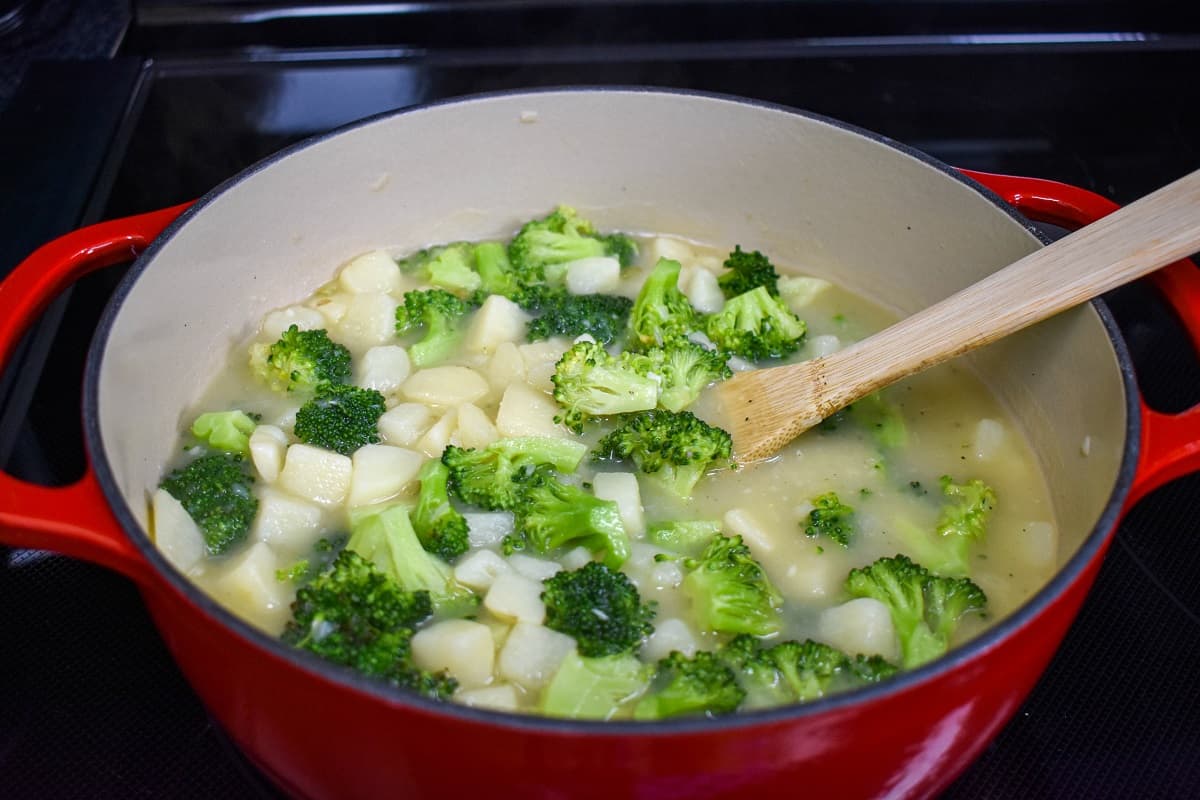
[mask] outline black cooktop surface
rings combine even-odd
[[[141,3],[119,58],[31,63],[0,122],[6,165],[0,176],[0,275],[42,240],[89,221],[147,210],[190,199],[284,145],[376,112],[469,93],[551,85],[649,85],[725,92],[778,102],[846,120],[912,145],[957,166],[1065,180],[1126,202],[1200,165],[1200,43],[1186,14],[1146,15],[1162,4],[1099,3],[1087,23],[1075,19],[1081,3],[830,3],[443,3],[364,7],[365,28],[312,4]],[[275,792],[225,739],[176,671],[130,583],[101,569],[60,556],[0,548],[0,797],[272,797]],[[1093,592],[1060,652],[1022,710],[946,796],[954,798],[1200,797],[1200,580],[1200,479],[1188,477],[1147,498],[1123,523]],[[11,472],[46,483],[65,483],[82,471],[77,395],[85,345],[120,272],[113,270],[88,278],[52,310],[0,388],[0,458]],[[1148,400],[1162,410],[1181,410],[1200,399],[1200,369],[1173,319],[1149,288],[1137,284],[1107,297],[1131,348]]]

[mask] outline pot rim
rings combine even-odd
[[[84,376],[83,409],[84,439],[97,479],[121,528],[156,574],[213,622],[226,627],[251,644],[323,680],[393,706],[496,727],[549,734],[657,737],[684,734],[717,734],[745,727],[790,722],[901,694],[914,686],[935,680],[984,655],[1048,609],[1075,582],[1102,551],[1115,530],[1137,467],[1141,426],[1139,398],[1133,367],[1124,339],[1106,305],[1099,299],[1091,301],[1115,351],[1125,393],[1125,445],[1115,485],[1098,520],[1076,551],[1046,584],[1011,614],[976,637],[937,660],[874,685],[843,692],[808,703],[742,712],[715,718],[693,717],[650,722],[576,720],[496,711],[431,699],[371,678],[288,645],[253,626],[226,609],[166,560],[137,520],[118,487],[102,442],[98,411],[99,377],[103,368],[103,354],[114,323],[135,282],[175,233],[226,191],[294,153],[348,131],[387,119],[444,106],[521,96],[592,93],[652,94],[692,97],[786,113],[835,127],[884,145],[921,162],[976,191],[1045,245],[1051,241],[991,190],[926,153],[882,135],[836,119],[772,102],[721,93],[648,86],[586,85],[510,90],[464,95],[382,112],[294,143],[266,157],[208,191],[164,230],[131,266],[107,304],[89,348]]]

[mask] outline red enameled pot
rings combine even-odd
[[[987,350],[980,372],[999,378],[999,393],[1026,427],[1050,482],[1063,543],[1060,574],[1016,612],[943,659],[882,685],[810,704],[725,718],[649,724],[575,722],[516,716],[424,701],[289,649],[232,616],[195,588],[161,556],[146,533],[146,498],[173,443],[180,413],[239,336],[268,309],[307,296],[347,257],[372,247],[495,235],[561,201],[577,205],[604,227],[655,228],[720,243],[758,247],[909,311],[938,299],[1039,245],[1019,215],[1074,228],[1113,211],[1113,203],[1086,191],[1048,181],[954,171],[900,145],[829,120],[769,105],[713,96],[639,90],[574,90],[480,97],[384,115],[288,150],[228,182],[197,203],[99,224],[67,235],[37,250],[0,285],[0,364],[6,363],[23,331],[58,293],[92,270],[138,258],[97,330],[84,379],[84,427],[91,465],[83,480],[64,488],[35,487],[0,473],[0,541],[13,546],[53,550],[114,568],[136,581],[164,639],[199,696],[248,756],[287,791],[299,797],[457,797],[702,798],[759,796],[909,797],[931,795],[954,780],[1015,712],[1052,656],[1094,579],[1121,513],[1147,492],[1200,466],[1200,408],[1171,416],[1151,411],[1139,399],[1121,339],[1100,303],[1078,309]],[[1182,261],[1153,276],[1200,349],[1200,281],[1192,264]]]

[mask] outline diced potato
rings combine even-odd
[[[152,501],[154,540],[160,551],[179,571],[186,572],[206,556],[206,546],[201,531],[179,501],[161,488],[154,493]]]
[[[842,590],[847,571],[841,559],[820,553],[811,548],[802,548],[793,556],[792,563],[785,569],[783,579],[779,583],[779,589],[790,598],[811,601],[825,601],[837,597]]]
[[[778,282],[778,289],[781,297],[792,311],[798,314],[813,302],[822,293],[831,287],[831,283],[825,280],[808,276],[782,276]]]
[[[264,317],[262,325],[262,337],[272,343],[278,340],[293,324],[300,330],[323,329],[326,325],[325,317],[319,311],[303,306],[292,306],[286,308],[270,312]]]
[[[821,640],[850,654],[879,655],[892,662],[898,661],[899,646],[889,610],[883,603],[872,598],[858,598],[821,611],[818,624]]]
[[[499,438],[499,434],[489,418],[479,407],[471,403],[464,403],[457,408],[457,437],[461,446],[467,448],[482,448]]]
[[[442,416],[440,420],[427,431],[416,444],[416,448],[430,458],[439,458],[447,445],[451,443],[451,437],[456,427],[457,414],[454,409],[450,409]]]
[[[516,711],[518,707],[518,692],[513,685],[505,683],[480,688],[461,690],[455,693],[454,699],[467,706],[502,711]]]
[[[271,483],[277,480],[282,466],[288,442],[287,434],[278,427],[271,425],[258,425],[249,438],[249,447],[251,459],[258,474],[264,482]]]
[[[352,454],[353,472],[350,485],[348,504],[352,506],[366,505],[387,500],[401,493],[409,484],[414,482],[419,471],[426,458],[420,453],[404,448],[381,444],[362,446]]]
[[[260,541],[254,543],[221,567],[223,573],[214,584],[215,591],[227,604],[240,610],[248,621],[272,635],[278,635],[290,616],[290,606],[295,594],[295,586],[291,581],[277,581],[276,572],[283,566],[268,544]]]
[[[393,343],[395,339],[395,312],[398,302],[386,293],[363,293],[348,296],[345,313],[337,323],[335,332],[331,330],[331,336],[352,349],[363,350],[375,346]]]
[[[706,270],[697,268],[692,276],[685,293],[692,305],[699,311],[705,313],[717,313],[723,308],[725,300],[723,293],[714,274]]]
[[[1020,535],[1017,540],[1026,560],[1030,565],[1042,568],[1053,567],[1057,562],[1058,540],[1056,527],[1052,523],[1045,521],[1033,521],[1022,526]]]
[[[513,627],[511,623],[496,618],[489,615],[483,615],[480,621],[488,626],[491,631],[497,652],[502,649]]]
[[[815,358],[829,355],[841,349],[842,345],[840,338],[835,335],[829,334],[825,334],[810,338],[807,343],[810,357]]]
[[[684,576],[682,568],[677,561],[667,561],[656,564],[649,572],[649,582],[654,588],[661,589],[676,588],[681,584]]]
[[[687,264],[694,260],[695,256],[692,248],[688,243],[672,237],[662,236],[656,236],[651,240],[647,252],[651,264],[655,263],[661,258],[665,258],[678,261],[682,264]]]
[[[400,387],[407,379],[411,371],[411,363],[406,349],[398,345],[381,345],[368,349],[358,361],[356,369],[357,375],[356,385],[365,388],[374,389],[384,394],[390,394]]]
[[[384,443],[406,447],[415,444],[429,429],[433,423],[434,413],[424,403],[400,403],[383,414],[378,421],[377,429]]]
[[[566,340],[560,337],[554,337],[545,341],[520,345],[518,349],[525,363],[526,381],[536,389],[545,392],[550,392],[554,389],[551,377],[555,372],[556,365],[570,345]]]
[[[489,387],[486,381],[478,372],[463,366],[439,366],[417,371],[411,375],[401,388],[401,394],[408,400],[440,406],[456,406],[463,403],[474,403],[488,394]]]
[[[625,472],[596,473],[593,479],[593,493],[597,498],[616,502],[626,532],[633,537],[640,538],[644,536],[646,529],[643,506],[640,495],[640,489],[637,478],[634,474]]]
[[[283,468],[279,474],[278,484],[282,489],[300,497],[309,499],[322,505],[331,506],[343,503],[349,490],[353,469],[351,458],[317,447],[298,443],[290,445],[287,451]]]
[[[323,296],[314,298],[311,302],[312,308],[322,315],[325,321],[324,327],[335,326],[346,314],[349,295],[340,294],[329,297]]]
[[[473,590],[481,592],[490,589],[498,576],[512,571],[510,564],[494,551],[484,549],[472,552],[458,561],[454,568],[454,577],[457,582]]]
[[[648,638],[641,651],[642,656],[646,659],[656,661],[666,657],[673,651],[678,651],[689,657],[693,656],[697,649],[696,636],[686,622],[677,618],[668,618],[654,622],[654,631]]]
[[[412,638],[411,645],[414,662],[420,668],[434,672],[445,670],[463,686],[468,688],[484,686],[491,681],[495,658],[495,648],[490,629],[486,625],[464,619],[452,619],[436,623],[417,632]]]
[[[514,516],[511,512],[499,511],[497,512],[468,512],[463,514],[468,526],[468,538],[472,548],[484,547],[499,544],[504,537],[512,533],[514,529]]]
[[[285,431],[294,429],[295,418],[300,406],[291,406],[279,412],[272,420],[268,423]]]
[[[250,531],[251,540],[264,542],[280,549],[301,550],[306,548],[317,540],[322,530],[322,509],[317,505],[271,487],[259,490],[259,506]]]
[[[745,544],[749,547],[756,557],[761,559],[775,550],[775,544],[769,530],[757,520],[751,512],[745,509],[736,508],[726,512],[724,519],[724,529],[731,534],[741,536]]]
[[[527,689],[539,689],[548,683],[566,656],[575,646],[574,638],[537,624],[523,622],[517,624],[510,633],[499,655],[497,671],[500,677],[513,682]]]
[[[509,565],[519,574],[532,580],[540,582],[562,571],[562,565],[555,561],[533,557],[519,553],[515,553],[508,558]]]
[[[566,264],[566,288],[571,294],[580,295],[614,292],[619,285],[621,269],[619,259],[603,256],[580,259]]]
[[[976,458],[982,460],[990,460],[995,458],[1005,443],[1006,433],[1004,425],[998,420],[986,418],[980,420],[977,424],[974,437],[973,449]]]
[[[581,568],[593,560],[593,554],[585,547],[580,546],[573,549],[564,554],[561,560],[563,567],[568,570],[576,570]]]
[[[542,583],[512,572],[498,574],[483,601],[484,607],[500,619],[539,624],[545,619],[545,606],[540,596],[543,590]]]
[[[386,293],[398,291],[401,284],[401,275],[397,263],[383,250],[375,250],[356,257],[343,267],[339,275],[339,283],[347,291],[353,293]]]
[[[504,342],[497,346],[491,357],[483,368],[483,372],[492,390],[492,396],[497,397],[501,396],[510,384],[526,381],[525,363],[516,344],[512,342]]]
[[[496,428],[502,437],[531,436],[547,436],[565,438],[569,436],[565,428],[554,421],[554,417],[562,411],[552,398],[524,383],[512,383],[502,397],[496,417]]]
[[[507,342],[518,342],[525,338],[527,324],[531,317],[515,303],[502,295],[490,295],[473,315],[463,343],[465,349],[469,352],[489,354],[494,352],[500,344]]]

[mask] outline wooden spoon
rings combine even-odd
[[[1200,250],[1200,169],[1062,239],[1027,256],[976,283],[878,333],[838,352],[800,363],[739,373],[715,388],[733,439],[736,458],[744,463],[767,458],[804,431],[840,409],[900,379],[987,344],[1079,304]]]

